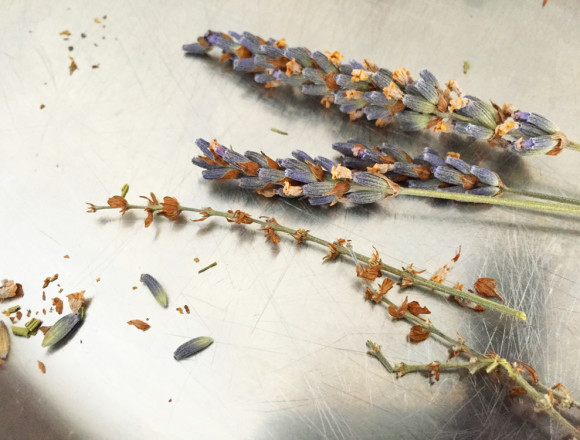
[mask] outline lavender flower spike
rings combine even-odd
[[[405,68],[398,68],[393,71],[377,67],[372,61],[366,60],[361,63],[355,60],[342,64],[343,56],[338,52],[311,51],[302,47],[288,47],[284,40],[266,40],[248,33],[225,33],[209,31],[195,43],[183,45],[183,50],[190,55],[204,55],[215,46],[223,51],[222,60],[231,60],[235,71],[253,72],[255,81],[269,87],[284,85],[300,87],[304,94],[322,97],[321,103],[328,108],[334,104],[353,121],[364,116],[369,120],[374,120],[378,127],[383,127],[396,119],[404,131],[431,130],[435,133],[453,131],[463,135],[485,140],[492,146],[499,146],[522,156],[542,154],[557,155],[565,148],[580,151],[580,144],[570,141],[552,121],[536,113],[519,110],[514,105],[507,103],[500,106],[463,93],[455,80],[450,80],[444,87],[431,72],[424,70],[419,73],[420,79],[415,80]]]

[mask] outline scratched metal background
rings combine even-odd
[[[396,129],[378,130],[366,122],[349,123],[337,110],[324,111],[316,101],[284,88],[268,91],[212,59],[185,58],[180,48],[208,29],[248,31],[316,49],[339,50],[349,58],[370,58],[383,67],[430,68],[441,80],[456,79],[468,93],[546,114],[573,139],[580,139],[578,98],[580,94],[580,8],[575,0],[550,0],[543,9],[540,1],[345,1],[173,1],[0,1],[0,160],[1,231],[0,276],[22,282],[26,296],[14,302],[34,312],[50,306],[49,299],[82,289],[92,299],[85,324],[68,344],[53,353],[40,348],[41,337],[15,340],[7,363],[0,371],[0,439],[54,438],[87,439],[228,438],[251,439],[306,438],[350,439],[395,438],[558,438],[558,431],[532,408],[507,398],[483,378],[447,374],[434,386],[418,374],[395,380],[364,352],[367,337],[378,341],[392,362],[427,362],[446,359],[446,350],[431,339],[416,346],[406,343],[407,323],[390,321],[383,308],[366,303],[348,262],[321,263],[325,250],[312,245],[298,247],[290,238],[273,247],[255,228],[233,227],[218,219],[201,223],[156,221],[144,230],[142,213],[85,213],[85,202],[102,203],[128,182],[130,200],[150,192],[177,197],[183,204],[245,211],[274,217],[283,224],[304,227],[328,239],[350,238],[357,249],[370,253],[374,244],[385,261],[400,266],[412,263],[433,273],[462,245],[462,256],[449,278],[469,285],[481,275],[497,278],[508,304],[528,312],[527,324],[499,318],[493,313],[474,314],[418,289],[405,292],[432,310],[431,320],[452,334],[458,331],[473,345],[533,364],[547,385],[562,381],[578,396],[580,389],[579,351],[578,220],[567,216],[401,198],[366,207],[311,208],[306,202],[264,199],[228,185],[206,183],[190,162],[196,137],[214,138],[240,149],[264,150],[274,157],[286,157],[297,147],[316,155],[331,155],[330,144],[353,136],[372,141],[393,140],[415,154],[427,144],[441,152],[458,150],[466,160],[499,170],[509,185],[580,198],[577,181],[580,153],[523,160],[455,136],[406,135]],[[176,364],[171,352],[186,339],[211,334],[216,344],[195,358]],[[144,271],[156,276],[169,292],[170,308],[161,310],[138,281]],[[41,300],[43,278],[58,272],[62,295],[55,284],[46,289],[47,302]],[[129,319],[148,319],[152,327],[145,334],[126,324]],[[69,56],[73,56],[80,69],[69,76]],[[188,303],[192,314],[182,316],[174,309]],[[196,271],[215,260],[219,265],[201,275]],[[39,373],[36,360],[46,363],[46,376]],[[461,71],[465,59],[472,65],[467,75]],[[58,33],[66,29],[72,33],[68,42]],[[58,316],[49,312],[44,323],[51,324]],[[271,132],[271,126],[287,132],[288,137]],[[399,302],[405,297],[395,290],[390,295]]]

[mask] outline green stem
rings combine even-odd
[[[528,197],[546,200],[552,201],[560,203],[573,205],[580,206],[580,200],[573,199],[569,198],[545,194],[522,190],[518,190],[511,188],[506,187],[502,188],[504,192]]]
[[[569,141],[567,145],[566,144],[566,148],[575,151],[580,151],[580,143],[576,142]]]
[[[467,202],[506,206],[528,209],[538,210],[546,212],[560,212],[574,214],[580,214],[580,207],[570,206],[543,202],[492,197],[460,193],[445,192],[441,191],[410,188],[401,187],[398,194],[405,195],[453,200],[463,202]]]

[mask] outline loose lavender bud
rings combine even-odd
[[[214,341],[211,337],[203,336],[192,339],[181,345],[175,350],[174,355],[174,359],[179,361],[192,356],[199,352],[200,352],[209,347]]]
[[[181,47],[186,53],[194,55],[202,55],[206,54],[210,47],[205,48],[198,43],[194,43],[190,44],[185,44]]]
[[[471,166],[470,173],[477,177],[480,182],[492,186],[499,186],[500,182],[499,178],[497,174],[485,168],[480,167],[476,166]]]
[[[74,328],[78,324],[81,319],[81,314],[77,313],[71,313],[60,318],[45,334],[42,342],[42,346],[45,347],[51,346],[57,343],[67,336]]]
[[[140,278],[141,282],[143,282],[148,288],[156,300],[161,306],[166,307],[168,306],[168,298],[166,292],[155,278],[148,274],[142,274]]]

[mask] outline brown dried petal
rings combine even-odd
[[[258,170],[260,169],[260,165],[257,163],[252,161],[249,161],[245,162],[237,162],[236,164],[241,168],[244,173],[250,176],[258,176]]]
[[[395,281],[389,278],[385,278],[379,285],[379,294],[382,296],[386,294],[389,290],[391,290],[395,283]]]
[[[85,290],[81,290],[81,291],[67,295],[66,297],[68,298],[69,303],[69,307],[73,313],[77,313],[83,305],[85,301],[84,294],[85,294]]]
[[[366,279],[373,282],[376,278],[381,276],[381,265],[374,264],[366,268],[357,265],[356,268],[357,277]]]
[[[413,301],[408,304],[408,311],[415,316],[417,316],[420,314],[431,314],[430,310],[426,307],[422,307],[417,301]]]
[[[307,230],[300,228],[293,234],[293,238],[300,244],[305,239],[308,234],[309,230]]]
[[[150,327],[150,325],[145,322],[141,320],[130,320],[132,321],[128,321],[127,324],[132,325],[141,330],[144,331],[148,330]]]
[[[520,371],[524,371],[528,373],[530,378],[530,380],[534,385],[538,383],[539,381],[539,376],[537,372],[528,364],[524,362],[519,360],[515,360],[514,362],[517,366],[516,368]]]
[[[425,329],[421,326],[420,325],[416,325],[411,328],[409,336],[411,342],[416,342],[414,343],[420,342],[425,340],[430,336],[430,332]]]
[[[498,292],[497,287],[497,281],[492,278],[479,278],[474,285],[475,290],[479,295],[490,298],[496,298],[503,302],[503,299]]]
[[[108,199],[107,204],[112,208],[120,208],[120,211],[123,216],[126,212],[128,203],[126,199],[123,197],[117,195],[112,197]]]
[[[234,212],[228,209],[228,213],[232,214],[232,218],[227,218],[225,219],[229,222],[233,222],[237,224],[251,224],[252,220],[249,214],[239,210],[237,210]]]
[[[38,367],[43,374],[47,373],[46,372],[46,368],[43,362],[39,361],[37,361]]]
[[[399,308],[397,308],[393,305],[389,303],[388,310],[389,314],[394,318],[398,319],[404,316],[407,310],[408,306],[408,298],[407,296]]]
[[[63,310],[63,302],[60,298],[56,297],[52,299],[52,305],[55,306],[55,309],[58,314],[62,314]]]
[[[280,242],[280,238],[276,233],[274,229],[270,226],[265,226],[265,227],[260,229],[260,230],[265,231],[265,237],[267,238],[275,244],[279,243]]]
[[[459,174],[459,176],[458,176],[462,183],[463,189],[468,190],[472,189],[476,186],[479,181],[477,177],[473,175],[465,175]]]
[[[314,164],[308,161],[306,161],[307,165],[308,165],[311,172],[316,178],[319,182],[324,180],[324,172],[321,166],[317,164]]]
[[[336,245],[332,243],[328,243],[329,248],[329,252],[323,257],[323,261],[328,261],[335,260],[340,255],[338,249]]]
[[[513,387],[510,389],[509,396],[512,397],[526,394],[526,392],[524,388],[519,386],[515,386],[517,387]]]
[[[161,203],[162,209],[160,215],[164,216],[170,220],[175,220],[179,217],[181,210],[180,205],[176,198],[166,196],[163,199],[163,203]]]

